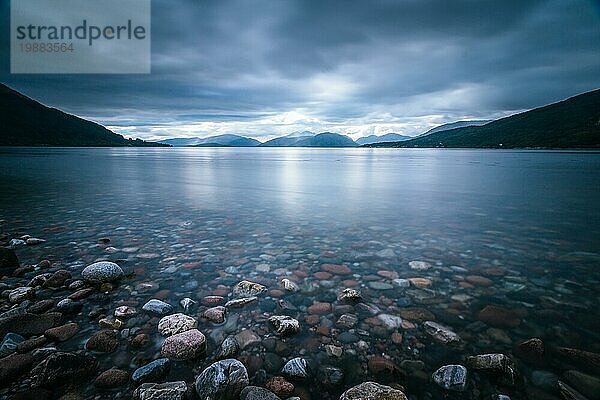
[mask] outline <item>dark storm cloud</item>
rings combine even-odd
[[[112,126],[121,132],[144,137],[239,132],[261,137],[302,129],[326,129],[355,134],[394,130],[414,134],[434,124],[464,118],[488,118],[549,103],[600,86],[600,8],[597,1],[580,0],[566,1],[381,0],[377,1],[240,1],[168,0],[152,2],[152,75],[8,75],[8,4],[4,1],[0,10],[3,40],[0,46],[2,81],[44,102]]]

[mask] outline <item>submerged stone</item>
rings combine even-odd
[[[432,378],[436,384],[447,390],[460,391],[464,391],[466,386],[467,371],[465,367],[460,365],[447,365],[441,367],[432,374]]]

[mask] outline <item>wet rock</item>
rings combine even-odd
[[[123,326],[123,322],[122,321],[118,319],[107,318],[103,318],[99,320],[99,325],[101,328],[118,330],[119,329]]]
[[[0,275],[10,275],[16,269],[20,267],[19,262],[14,250],[3,247],[0,247]]]
[[[66,282],[72,278],[71,273],[65,270],[59,270],[54,273],[44,282],[43,286],[51,288],[59,288],[65,285]]]
[[[254,296],[253,297],[249,297],[238,299],[231,300],[226,303],[225,306],[227,308],[240,308],[252,303],[258,301],[258,297]]]
[[[11,303],[21,303],[22,301],[31,299],[35,298],[35,289],[32,287],[20,287],[9,291],[8,298]]]
[[[394,315],[386,314],[381,314],[377,316],[377,317],[387,329],[398,329],[402,327],[402,318]]]
[[[26,244],[25,240],[17,239],[11,239],[9,243],[9,245],[11,248],[15,248],[23,246]]]
[[[343,382],[344,374],[342,370],[338,368],[329,366],[322,366],[319,370],[318,378],[321,383],[326,386],[336,386]]]
[[[464,391],[466,386],[467,373],[467,369],[463,366],[459,365],[447,365],[441,367],[432,374],[433,381],[441,387],[447,390],[460,391]]]
[[[573,365],[585,370],[593,373],[597,375],[600,374],[600,353],[595,353],[571,348],[559,347],[556,350],[557,355],[563,360]]]
[[[417,271],[423,271],[431,269],[431,264],[427,262],[423,261],[413,260],[415,261],[410,261],[408,264],[411,269]]]
[[[515,350],[516,355],[524,361],[531,364],[541,364],[544,357],[545,352],[545,348],[544,344],[542,340],[538,338],[533,338],[519,344]]]
[[[329,273],[335,275],[348,275],[352,274],[352,270],[350,268],[345,265],[331,264],[324,264],[321,266],[321,270]]]
[[[55,309],[60,312],[67,315],[71,315],[78,314],[82,310],[83,306],[82,302],[75,301],[69,298],[60,301],[56,304]]]
[[[184,381],[174,381],[176,382],[156,383],[145,383],[141,385],[134,391],[133,396],[134,400],[183,400],[186,398],[187,386]]]
[[[0,357],[4,357],[10,355],[16,351],[18,345],[26,340],[23,336],[13,333],[7,333],[4,337],[0,345]]]
[[[131,341],[131,347],[137,349],[145,347],[150,344],[150,339],[148,335],[143,333],[141,334],[137,334]]]
[[[31,367],[34,361],[34,357],[30,354],[18,354],[14,353],[6,357],[0,358],[0,387],[4,387],[30,370]]]
[[[487,324],[495,327],[506,328],[514,328],[520,325],[521,320],[520,313],[515,311],[492,305],[488,305],[479,312],[477,316],[479,320]]]
[[[246,386],[240,394],[240,400],[282,400],[273,393],[267,389],[261,387],[255,386]]]
[[[556,386],[557,386],[561,393],[563,398],[569,400],[589,400],[569,385],[561,381],[558,381]]]
[[[241,349],[245,349],[247,347],[255,344],[260,343],[261,339],[255,332],[249,329],[246,329],[235,335],[235,339]]]
[[[267,290],[266,287],[260,284],[244,280],[236,284],[233,289],[232,293],[234,297],[243,298],[253,297]]]
[[[196,380],[195,385],[196,391],[201,400],[237,400],[245,387],[249,385],[249,380],[247,371],[243,364],[239,361],[234,359],[226,359],[214,363],[200,373]]]
[[[282,373],[290,377],[295,378],[305,378],[308,376],[307,367],[307,362],[304,358],[297,357],[288,361],[284,366],[282,370]]]
[[[187,331],[193,329],[197,327],[198,323],[195,319],[182,313],[179,313],[167,316],[161,318],[158,324],[158,330],[162,336],[169,336]]]
[[[325,315],[330,313],[332,308],[330,303],[322,302],[316,302],[307,308],[307,309],[308,314],[319,315]]]
[[[226,308],[223,306],[216,306],[205,310],[202,316],[207,319],[211,322],[217,324],[221,324],[226,321],[225,320]]]
[[[600,400],[600,379],[596,377],[591,376],[578,371],[570,370],[565,373],[564,377],[566,381],[570,385],[576,390],[591,400]]]
[[[342,343],[347,344],[354,343],[359,341],[359,338],[355,333],[347,331],[341,333],[337,336],[337,340]]]
[[[460,342],[460,337],[454,332],[449,328],[432,321],[426,321],[423,325],[426,333],[428,334],[438,341],[445,344],[456,344]]]
[[[131,318],[137,315],[138,314],[137,310],[132,307],[126,306],[120,306],[115,309],[114,316],[118,318],[124,319]]]
[[[359,302],[362,300],[362,296],[360,292],[360,291],[350,288],[346,288],[339,293],[337,297],[337,301],[349,303],[351,304]]]
[[[478,275],[470,275],[465,277],[465,280],[470,283],[477,286],[481,286],[485,287],[493,285],[494,283],[491,279]]]
[[[22,342],[17,345],[16,351],[19,353],[26,353],[31,351],[48,343],[48,339],[44,336],[37,336],[39,337],[29,339]]]
[[[93,288],[84,288],[75,292],[68,296],[69,299],[74,300],[80,300],[85,298],[91,295],[96,290]]]
[[[27,312],[35,314],[41,314],[51,309],[55,306],[55,301],[51,299],[44,299],[46,300],[41,300],[35,303],[29,307],[27,308]]]
[[[272,392],[277,396],[284,398],[286,398],[291,395],[294,390],[294,385],[286,380],[284,377],[278,376],[274,376],[265,383],[265,387]]]
[[[433,283],[430,279],[424,278],[414,277],[416,278],[410,278],[408,279],[411,284],[416,287],[420,289],[425,289],[431,287]]]
[[[176,360],[184,360],[196,358],[205,352],[206,346],[206,340],[204,335],[196,329],[192,329],[183,332],[175,334],[166,338],[161,347],[161,356]]]
[[[336,324],[338,327],[349,329],[355,326],[358,322],[358,318],[356,315],[352,314],[342,314],[337,321]]]
[[[300,289],[298,285],[294,282],[286,278],[285,278],[281,280],[280,285],[281,288],[289,292],[298,292]]]
[[[130,375],[128,371],[123,370],[115,368],[111,368],[101,373],[95,380],[94,385],[99,388],[105,389],[109,389],[121,387],[127,385]]]
[[[82,272],[82,276],[85,280],[95,282],[105,283],[106,282],[113,282],[118,280],[122,278],[124,274],[123,270],[116,264],[112,262],[104,261],[94,263],[86,267]]]
[[[118,345],[118,341],[116,333],[112,330],[103,330],[96,333],[89,338],[85,346],[87,350],[104,353],[109,353],[113,352],[117,349]]]
[[[511,385],[514,384],[516,374],[514,365],[511,359],[506,355],[499,353],[493,353],[489,354],[485,354],[466,357],[466,366],[472,369],[483,370],[481,369],[490,370],[495,370],[501,373],[504,382]]]
[[[372,282],[368,282],[368,285],[371,289],[376,290],[389,290],[394,289],[394,285],[385,282],[375,281],[370,281]]]
[[[186,297],[179,302],[180,306],[184,309],[184,312],[190,312],[196,303],[196,301]]]
[[[162,358],[153,361],[135,370],[132,375],[131,379],[135,384],[139,384],[147,382],[157,382],[163,379],[168,373],[170,369],[171,363],[168,358]]]
[[[21,313],[16,313],[0,319],[0,336],[4,336],[7,333],[12,332],[27,338],[31,336],[43,334],[46,330],[59,324],[63,316],[59,313],[33,314],[23,312]]]
[[[220,296],[206,296],[201,300],[202,304],[209,307],[223,304],[224,300],[225,300],[224,297]]]
[[[373,382],[364,382],[349,389],[342,394],[339,400],[407,400],[407,398],[402,391],[383,385]]]
[[[334,357],[338,358],[342,356],[343,352],[343,349],[340,347],[332,345],[326,345],[325,348],[326,352],[329,357]]]
[[[26,244],[31,246],[41,244],[45,242],[46,242],[46,240],[39,238],[29,238],[25,241],[26,243]]]
[[[374,356],[369,358],[368,365],[369,372],[373,375],[378,375],[385,374],[390,375],[397,371],[397,367],[393,361],[387,358],[379,356]]]
[[[173,307],[169,304],[157,299],[152,299],[143,305],[142,310],[159,315],[164,315],[173,311]]]
[[[74,336],[79,330],[79,325],[76,323],[69,323],[64,325],[46,330],[44,333],[44,336],[53,341],[58,342],[62,342],[67,340]]]
[[[291,317],[287,316],[273,316],[268,319],[270,323],[274,328],[276,333],[281,336],[285,337],[293,335],[300,331],[300,327],[299,322],[295,319]]]
[[[231,336],[226,338],[221,344],[217,358],[222,359],[230,358],[236,355],[240,351],[240,347],[237,341],[234,337]]]
[[[80,382],[91,376],[96,372],[97,365],[97,361],[92,355],[60,352],[57,352],[50,355],[32,370],[31,374],[36,385],[41,387],[54,388],[70,383]]]

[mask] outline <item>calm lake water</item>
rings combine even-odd
[[[47,258],[76,277],[84,266],[100,258],[115,261],[133,275],[109,292],[109,304],[85,303],[82,313],[71,318],[83,327],[76,337],[57,346],[69,350],[82,349],[86,339],[100,328],[87,314],[97,308],[111,315],[117,305],[128,304],[139,310],[148,299],[158,296],[176,307],[183,296],[198,300],[215,293],[228,298],[231,287],[243,279],[264,284],[268,289],[255,304],[229,312],[226,325],[214,325],[200,318],[199,328],[208,338],[207,358],[174,364],[166,380],[184,380],[191,384],[199,371],[214,361],[223,338],[249,328],[260,338],[237,354],[248,365],[252,384],[263,385],[287,360],[301,355],[316,371],[308,381],[296,382],[296,392],[304,398],[336,398],[345,389],[364,380],[401,384],[414,398],[440,398],[446,395],[430,379],[431,374],[444,364],[462,364],[465,356],[494,352],[508,354],[517,364],[519,381],[509,386],[493,376],[471,372],[464,398],[482,398],[501,393],[524,399],[529,390],[558,396],[556,388],[538,380],[541,370],[561,379],[567,370],[575,369],[593,375],[599,372],[552,358],[533,366],[513,355],[514,345],[533,337],[543,338],[547,348],[568,347],[599,353],[600,227],[600,154],[591,152],[458,150],[218,148],[180,149],[82,149],[0,149],[0,215],[2,231],[12,238],[26,234],[48,240],[44,244],[16,250],[23,265]],[[126,328],[150,334],[151,345],[137,351],[129,347],[130,332],[122,332],[118,351],[99,357],[100,371],[114,365],[130,371],[158,357],[161,338],[156,331],[157,318],[141,314],[126,322]],[[300,320],[301,332],[287,339],[276,339],[265,318],[284,313]],[[433,320],[455,331],[463,340],[458,348],[438,342],[422,328],[425,320]],[[341,305],[335,297],[344,286],[361,290],[364,299],[360,305]],[[291,294],[277,290],[284,276],[298,283],[301,291]],[[351,274],[325,273],[324,263],[350,267]],[[342,358],[328,357],[324,345],[342,346]],[[334,307],[316,313],[306,310],[315,302],[331,303]],[[379,315],[402,316],[402,326],[392,326]],[[490,306],[500,307],[502,315],[482,316],[480,311]],[[401,279],[424,278],[431,282],[405,287]],[[97,392],[90,383],[83,392],[112,399],[116,394]],[[351,327],[338,321],[344,313],[358,317]],[[428,269],[410,268],[409,261],[426,261]],[[40,294],[58,299],[66,297],[67,291]],[[126,398],[137,385],[131,384],[120,392]],[[199,316],[206,307],[200,304],[190,315]],[[97,243],[101,237],[110,238],[110,244]]]

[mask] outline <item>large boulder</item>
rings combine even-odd
[[[196,380],[195,385],[196,391],[201,400],[238,400],[242,390],[249,385],[249,380],[247,371],[243,364],[239,361],[234,359],[225,359],[212,364],[200,373]]]
[[[407,398],[403,392],[393,388],[373,382],[364,382],[347,390],[341,395],[340,400],[407,400]]]

